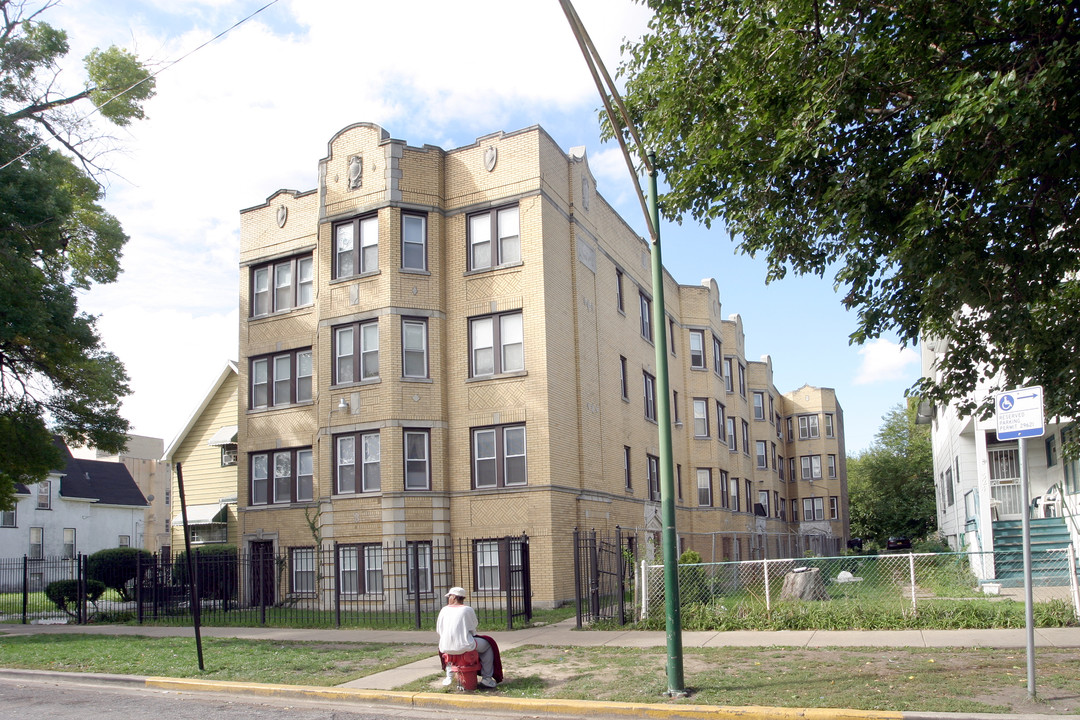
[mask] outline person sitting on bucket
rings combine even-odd
[[[475,612],[471,606],[465,604],[466,591],[461,587],[454,586],[446,593],[447,603],[441,610],[437,618],[436,631],[439,636],[439,651],[445,655],[456,655],[475,650],[479,655],[481,666],[481,678],[478,685],[487,688],[494,688],[497,684],[493,677],[494,669],[494,653],[489,642],[485,638],[475,636],[478,621]],[[448,666],[443,685],[450,685],[452,681],[451,671]]]

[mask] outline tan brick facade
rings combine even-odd
[[[325,549],[333,543],[488,538],[525,532],[530,536],[534,603],[548,606],[574,598],[571,539],[574,528],[657,530],[658,503],[649,498],[648,457],[659,455],[656,423],[645,418],[644,374],[657,375],[654,345],[642,336],[641,299],[652,300],[649,248],[601,197],[581,150],[566,155],[540,127],[486,136],[463,148],[409,147],[372,124],[356,124],[332,137],[315,192],[280,191],[241,215],[239,485],[240,543],[271,542],[277,550],[314,546],[313,517]],[[739,316],[722,319],[718,285],[683,286],[664,276],[672,345],[668,377],[678,399],[672,440],[682,488],[677,524],[686,537],[719,532],[798,533],[800,524],[789,522],[791,501],[824,491],[840,498],[839,520],[814,522],[806,531],[844,539],[847,528],[842,416],[833,391],[808,387],[782,397],[772,384],[771,361],[746,362]],[[812,453],[837,456],[837,478],[791,483],[774,467],[756,469],[754,452],[757,439],[786,459]],[[776,416],[832,413],[836,435],[807,444],[776,436]],[[337,378],[351,358],[337,330],[348,327],[377,334],[377,372]],[[346,433],[355,438],[357,492],[338,492],[336,448]],[[378,437],[378,489],[361,490],[361,440],[366,433]],[[728,391],[715,363],[714,338],[720,342],[718,356],[743,369],[746,392]],[[785,516],[756,517],[744,499],[766,491],[784,502]],[[416,240],[417,217],[424,223],[423,269],[403,269],[404,240]],[[738,482],[739,512],[721,505],[720,473]],[[480,342],[470,321],[485,317],[509,339]],[[735,422],[739,442],[732,452],[719,426],[719,404]],[[711,474],[711,506],[699,508],[698,468]],[[695,438],[694,400],[704,401],[709,433]],[[296,475],[308,449],[312,458],[311,498]],[[356,219],[352,248],[336,239],[336,224]],[[691,368],[691,335],[702,338],[703,368]],[[765,393],[768,418],[754,421],[754,390]],[[496,230],[485,248],[477,215],[486,214]],[[311,391],[298,379],[311,351]],[[473,371],[486,349],[496,372]],[[477,430],[495,445],[476,452]],[[275,496],[274,468],[280,459],[283,479]],[[510,236],[516,208],[519,252]],[[743,452],[743,422],[752,433]],[[623,466],[629,448],[629,483]]]

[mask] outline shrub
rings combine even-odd
[[[238,593],[239,561],[236,546],[230,544],[201,546],[193,549],[200,599],[217,599],[224,600],[235,599]],[[189,586],[189,573],[186,551],[182,551],[177,556],[172,566],[173,580],[177,585]]]
[[[79,584],[77,580],[60,580],[48,584],[45,589],[45,595],[57,608],[73,617],[77,617],[76,607],[79,601]],[[104,594],[106,587],[103,583],[95,580],[86,580],[86,599],[94,604]]]
[[[684,607],[691,604],[708,602],[710,595],[705,568],[700,566],[702,559],[698,552],[691,550],[686,550],[679,558],[678,576],[680,605]]]
[[[151,553],[141,548],[124,547],[101,550],[88,557],[88,578],[101,582],[107,588],[116,590],[123,602],[134,599],[127,585],[135,578],[140,564],[147,566],[152,563],[153,557]]]

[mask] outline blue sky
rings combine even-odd
[[[136,53],[158,71],[156,96],[147,106],[148,119],[123,129],[106,128],[117,149],[102,159],[109,170],[105,207],[119,218],[129,236],[120,281],[84,294],[82,308],[97,315],[106,344],[126,363],[134,391],[123,406],[135,433],[173,440],[228,360],[237,358],[239,210],[257,205],[280,188],[314,189],[318,162],[334,132],[357,121],[373,122],[412,145],[462,146],[490,133],[540,125],[565,149],[586,146],[599,191],[642,236],[646,226],[618,145],[599,143],[599,98],[558,1],[400,0],[391,4],[321,0],[279,0],[201,49],[191,52],[268,3],[226,0],[66,0],[42,19],[68,31],[72,49],[61,75],[61,87],[77,89],[83,80],[79,61],[92,48],[116,44]],[[734,244],[723,228],[661,223],[664,264],[679,283],[695,285],[708,276],[718,280],[725,315],[739,313],[744,321],[748,359],[772,355],[776,387],[783,393],[806,384],[835,388],[844,410],[849,453],[872,444],[881,419],[919,376],[918,354],[886,338],[861,348],[847,344],[857,318],[843,309],[830,277],[790,277],[766,286],[764,262],[736,254]],[[642,35],[649,12],[630,0],[577,0],[574,4],[610,72],[617,69],[622,42]]]

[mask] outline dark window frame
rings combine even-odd
[[[522,263],[521,224],[520,204],[515,203],[470,213],[466,216],[466,255],[468,271],[473,272],[493,270],[504,267],[513,267]],[[501,235],[500,228],[501,213],[514,209],[517,213],[517,233],[513,235]],[[473,238],[473,220],[486,215],[489,220],[489,236],[485,239]],[[489,261],[487,265],[476,264],[475,249],[484,242],[489,244]],[[503,245],[503,239],[516,239],[517,259],[508,259],[503,255],[511,255]]]
[[[406,271],[423,272],[428,271],[428,214],[411,211],[402,211],[400,220],[401,226],[401,269]],[[419,242],[407,239],[406,226],[407,220],[419,220],[422,225],[421,232],[422,236]],[[410,245],[419,245],[422,258],[420,266],[407,264],[408,253],[406,248]]]
[[[253,319],[273,316],[312,306],[314,302],[314,255],[311,251],[287,257],[280,258],[251,265],[249,271],[249,318]],[[290,296],[288,307],[279,306],[280,301],[277,282],[277,268],[289,266],[290,280],[287,291]],[[259,312],[259,304],[258,275],[262,271],[266,271],[266,289],[262,291],[266,293],[266,310]],[[310,280],[301,281],[301,266],[304,260],[310,271]],[[304,293],[306,287],[308,297],[305,302]]]
[[[249,357],[248,410],[265,410],[309,403],[313,402],[314,384],[314,355],[311,347],[302,347]],[[277,397],[279,380],[277,376],[278,367],[277,359],[289,357],[289,399],[284,402],[279,402]],[[265,384],[266,404],[257,404],[256,365],[262,362],[266,362],[266,379]],[[309,375],[300,376],[300,357],[305,354],[309,356]],[[306,378],[306,397],[301,397],[301,377]]]
[[[381,229],[377,212],[368,212],[349,219],[333,223],[331,229],[331,280],[340,280],[368,276],[378,273],[380,264],[379,251]],[[353,231],[353,248],[347,252],[352,256],[353,272],[343,273],[340,268],[342,252],[338,251],[338,230],[345,226],[351,226]],[[375,220],[374,267],[369,267],[371,261],[366,258],[364,248],[372,246],[363,244],[367,234],[364,227],[371,228],[368,224],[370,220]]]
[[[490,378],[508,374],[525,372],[524,346],[525,340],[524,317],[521,309],[470,317],[468,321],[469,373],[469,378]],[[491,321],[491,336],[492,372],[479,373],[476,368],[476,353],[478,348],[475,344],[475,329],[478,323],[484,321]],[[512,343],[503,342],[503,319],[517,316],[520,327],[520,340]],[[504,368],[506,349],[514,345],[520,345],[521,367],[508,369]]]
[[[472,489],[481,490],[520,487],[526,487],[528,483],[528,443],[525,423],[511,423],[509,424],[473,427],[470,432],[470,462],[472,478]],[[506,432],[519,430],[521,434],[522,453],[513,457],[522,459],[524,466],[522,470],[524,476],[522,481],[507,482],[509,474],[507,466],[510,459],[506,453],[508,441]],[[494,434],[494,457],[478,458],[478,435],[488,433]],[[494,476],[495,482],[481,485],[478,481],[481,474],[478,468],[479,461],[489,461],[494,463]]]
[[[333,434],[332,448],[333,488],[333,495],[362,495],[382,492],[381,479],[381,432],[377,429]],[[343,490],[341,483],[340,440],[351,439],[353,443],[353,461],[352,465],[353,479],[353,490]],[[365,452],[368,438],[378,439],[379,460],[375,463],[365,462]],[[375,477],[370,479],[369,474],[373,466],[377,472]]]

